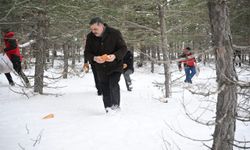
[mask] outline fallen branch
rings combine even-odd
[[[42,136],[44,130],[43,128],[35,140],[30,139],[33,141],[34,141],[33,147],[37,146],[36,145],[36,144],[40,144]]]
[[[25,149],[19,142],[18,145],[19,146],[21,150],[25,150]]]

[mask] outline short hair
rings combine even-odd
[[[190,51],[192,49],[190,47],[187,47],[183,49],[186,50]]]
[[[104,23],[100,17],[95,17],[91,19],[89,23],[89,25],[92,25],[96,23],[99,24],[99,23],[104,24]]]

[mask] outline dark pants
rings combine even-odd
[[[91,65],[92,70],[95,82],[95,86],[97,90],[98,95],[101,95],[102,93],[101,87],[97,74],[96,69],[94,65]]]
[[[13,81],[12,77],[10,73],[5,73],[5,75],[7,79],[10,84],[14,82]]]
[[[21,66],[21,62],[19,61],[14,61],[10,60],[12,61],[14,70],[17,72],[27,85],[29,82],[28,78],[26,76],[23,72]]]
[[[29,81],[25,74],[23,73],[21,65],[21,62],[18,56],[14,56],[11,60],[11,61],[13,65],[14,70],[18,73],[19,76],[23,79],[27,86],[29,83]],[[6,73],[5,75],[6,77],[10,83],[13,82],[12,78],[10,73]]]
[[[192,79],[193,77],[196,73],[196,71],[195,67],[185,67],[185,71],[186,77],[185,82],[192,83]]]
[[[131,87],[130,87],[132,83],[131,80],[130,75],[134,72],[130,69],[129,69],[125,71],[124,71],[123,75],[125,80],[126,86],[128,91],[131,91]]]
[[[98,77],[100,82],[102,93],[103,91],[103,98],[104,106],[105,108],[115,106],[120,106],[120,89],[119,82],[121,74],[120,72],[115,72],[109,75],[106,74],[102,72],[97,72]]]

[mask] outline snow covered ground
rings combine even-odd
[[[121,111],[114,114],[106,114],[101,97],[97,96],[92,73],[85,74],[81,73],[79,77],[71,73],[68,79],[61,79],[56,82],[47,80],[47,83],[55,82],[53,84],[49,84],[50,88],[44,88],[45,95],[34,95],[31,89],[24,89],[18,85],[10,88],[4,75],[0,74],[0,150],[180,150],[204,150],[208,149],[205,145],[211,146],[212,141],[205,141],[212,139],[214,125],[206,126],[198,123],[213,123],[215,115],[215,108],[216,94],[204,97],[191,93],[198,92],[206,93],[216,91],[215,74],[214,66],[205,66],[201,65],[201,71],[198,77],[194,77],[194,85],[187,85],[183,83],[184,77],[182,77],[183,72],[178,72],[174,64],[172,70],[172,94],[167,103],[163,103],[164,99],[161,84],[155,85],[155,83],[163,83],[164,79],[162,67],[156,65],[156,73],[151,73],[149,67],[141,68],[136,68],[135,73],[131,76],[133,81],[133,91],[129,93],[126,89],[123,76],[120,81],[121,93]],[[236,138],[239,140],[246,139],[250,140],[250,124],[237,123]],[[49,70],[46,74],[50,76],[52,71],[55,77],[60,75],[54,73],[59,70]],[[24,95],[15,93],[10,90],[24,92],[30,97],[29,99]],[[41,119],[48,114],[54,114],[54,118],[48,119]],[[13,76],[16,82],[20,84],[20,78]],[[33,70],[26,70],[26,74],[33,74]]]

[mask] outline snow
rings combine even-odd
[[[216,94],[205,97],[193,94],[189,91],[205,92],[203,93],[216,91],[215,72],[214,65],[206,66],[200,65],[201,72],[198,77],[196,75],[193,80],[193,85],[188,85],[183,83],[184,78],[182,72],[177,71],[176,65],[172,65],[172,94],[167,103],[161,102],[167,100],[164,99],[161,85],[155,86],[155,83],[163,83],[164,79],[162,66],[156,66],[155,73],[150,73],[150,67],[136,68],[135,72],[132,76],[133,88],[133,92],[127,92],[123,77],[122,76],[120,81],[121,95],[121,111],[113,114],[105,114],[102,97],[97,96],[93,78],[92,72],[85,74],[80,71],[78,77],[72,69],[68,79],[60,79],[56,82],[49,80],[45,81],[49,83],[50,88],[44,88],[45,95],[34,94],[31,89],[26,89],[19,86],[9,87],[6,78],[2,73],[0,77],[0,150],[15,150],[19,149],[32,150],[125,150],[180,150],[207,150],[203,143],[211,147],[212,141],[193,141],[183,137],[184,136],[199,140],[205,140],[212,139],[214,126],[207,126],[199,124],[191,119],[198,120],[202,122],[214,121],[216,101]],[[236,138],[239,140],[246,139],[250,139],[250,125],[237,122]],[[48,70],[45,75],[57,77],[62,70],[60,68]],[[41,119],[48,114],[54,114],[54,118],[48,119]],[[20,79],[12,73],[14,80],[21,85]],[[25,70],[26,74],[32,75],[35,69]],[[12,91],[24,92],[30,97],[28,98],[24,95],[15,93]],[[76,70],[80,70],[80,63]]]

